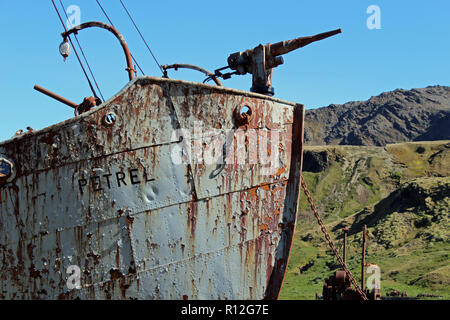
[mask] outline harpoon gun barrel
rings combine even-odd
[[[314,42],[319,41],[338,34],[342,32],[341,28],[334,30],[322,33],[312,36],[305,37],[301,37],[294,39],[280,42],[276,43],[270,45],[270,54],[273,56],[277,56],[285,54],[292,51],[310,44]]]

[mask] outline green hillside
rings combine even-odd
[[[430,294],[450,299],[450,219],[449,215],[450,201],[450,141],[445,141],[391,144],[385,147],[337,146],[307,147],[305,151],[303,175],[325,223],[338,247],[342,248],[342,228],[349,227],[347,263],[356,279],[360,280],[362,226],[367,225],[369,236],[366,261],[377,264],[381,269],[381,292],[383,296],[392,290],[405,291],[410,298],[422,294]],[[323,281],[339,267],[327,245],[303,193],[300,202],[300,211],[288,269],[280,299],[315,299],[315,293],[322,294]]]

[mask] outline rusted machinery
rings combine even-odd
[[[312,43],[342,33],[341,29],[334,30],[307,37],[301,37],[290,40],[277,42],[273,44],[259,45],[253,49],[247,50],[243,52],[236,52],[228,56],[228,66],[218,69],[213,73],[201,67],[190,64],[177,63],[170,65],[163,65],[164,78],[168,78],[167,70],[172,69],[177,70],[183,68],[195,70],[203,73],[209,77],[206,80],[213,80],[219,86],[223,86],[218,78],[228,79],[233,75],[244,75],[248,73],[252,74],[252,86],[250,90],[252,92],[273,96],[275,91],[272,85],[273,68],[274,68],[284,63],[282,55],[303,47]],[[136,71],[132,63],[132,57],[127,44],[123,37],[114,27],[101,22],[97,22],[93,21],[82,24],[62,33],[63,41],[60,45],[60,53],[65,60],[69,56],[71,49],[67,38],[72,34],[76,34],[81,30],[94,27],[104,29],[111,32],[119,41],[123,49],[126,58],[127,66],[126,70],[129,76],[130,81],[134,78]],[[99,105],[103,102],[97,97],[86,97],[81,104],[77,104],[39,86],[35,86],[35,90],[47,95],[75,109],[75,116],[87,111]],[[228,73],[222,73],[222,71],[228,68],[235,71]]]
[[[342,32],[341,28],[334,30],[307,37],[301,37],[290,40],[278,42],[273,44],[259,45],[253,49],[250,49],[243,52],[237,52],[230,54],[227,60],[228,65],[218,69],[213,73],[200,67],[188,64],[181,64],[165,65],[161,67],[164,69],[164,76],[167,77],[167,69],[173,69],[177,70],[180,68],[184,68],[196,70],[201,72],[208,76],[207,80],[213,80],[218,86],[222,85],[218,78],[228,79],[235,75],[244,75],[248,73],[252,74],[252,86],[250,90],[252,92],[273,96],[275,91],[272,85],[273,68],[274,68],[284,63],[283,55],[317,41],[319,41],[338,34]],[[227,69],[231,69],[233,72],[224,73],[222,72]]]
[[[341,28],[335,30],[307,37],[301,37],[290,40],[278,42],[274,44],[259,45],[253,49],[242,52],[238,52],[231,54],[228,58],[228,67],[236,72],[233,74],[243,75],[248,73],[252,74],[252,84],[251,91],[269,95],[274,95],[274,89],[272,86],[273,67],[274,68],[284,63],[282,55],[310,44],[341,33]]]
[[[351,282],[344,270],[337,270],[333,275],[326,279],[325,279],[322,292],[323,300],[360,300],[361,296],[356,289],[352,287]],[[367,230],[366,226],[364,224],[362,242],[362,251],[361,274],[361,287],[369,300],[381,300],[381,294],[378,286],[374,286],[371,290],[366,289],[365,274],[365,270],[368,265],[365,261],[366,250]],[[347,245],[348,228],[344,228],[343,253],[343,257],[344,263],[346,263]]]

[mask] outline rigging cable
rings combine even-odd
[[[89,84],[90,88],[93,93],[95,97],[98,97],[85,69],[82,62],[72,41],[69,35],[69,40],[73,48],[78,60],[81,67]],[[59,18],[62,24],[65,31],[66,33],[67,31],[67,29],[65,25],[57,7],[54,1],[55,0],[51,0]]]
[[[111,25],[111,26],[115,27],[108,15],[100,3],[99,0],[96,0],[97,3],[103,13]],[[131,56],[134,62],[137,66],[143,75],[145,75],[144,71],[142,69],[135,58],[134,57],[132,53],[130,53]]]
[[[82,47],[80,43],[76,34],[74,34],[74,36],[79,47],[82,55],[85,61],[90,73],[97,88],[99,92],[101,97],[102,97],[102,101],[105,101],[104,97],[100,89],[92,70]],[[67,19],[68,22],[69,20],[68,16],[62,1],[63,0],[59,0],[60,4],[63,9],[64,12]]]
[[[122,6],[126,12],[140,36],[156,63],[163,74],[164,76],[164,71],[160,64],[153,53],[146,41],[136,24],[131,15],[127,9],[125,5],[122,1],[123,0],[119,0]]]

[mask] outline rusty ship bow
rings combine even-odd
[[[66,59],[70,53],[70,36],[88,28],[100,28],[111,32],[120,42],[126,57],[129,83],[118,93],[103,103],[95,92],[78,105],[39,86],[35,89],[75,109],[75,117],[38,131],[19,132],[12,139],[0,143],[0,299],[278,299],[288,263],[296,221],[301,177],[304,125],[304,106],[274,98],[272,83],[273,69],[283,63],[282,55],[312,43],[341,33],[339,29],[312,36],[258,46],[253,49],[230,54],[227,66],[210,72],[200,67],[187,64],[163,65],[163,78],[144,76],[136,78],[131,54],[123,37],[113,26],[98,22],[86,22],[63,32],[60,53]],[[217,85],[168,79],[167,70],[187,68],[202,72]],[[219,80],[252,73],[251,92],[224,88]]]
[[[296,218],[302,160],[304,107],[263,95],[215,86],[161,78],[139,77],[132,81],[116,95],[97,108],[49,128],[21,135],[0,144],[2,171],[0,194],[0,297],[4,299],[244,299],[274,299],[278,297],[288,262]],[[77,267],[80,272],[79,287],[69,290],[68,282],[72,273]]]

